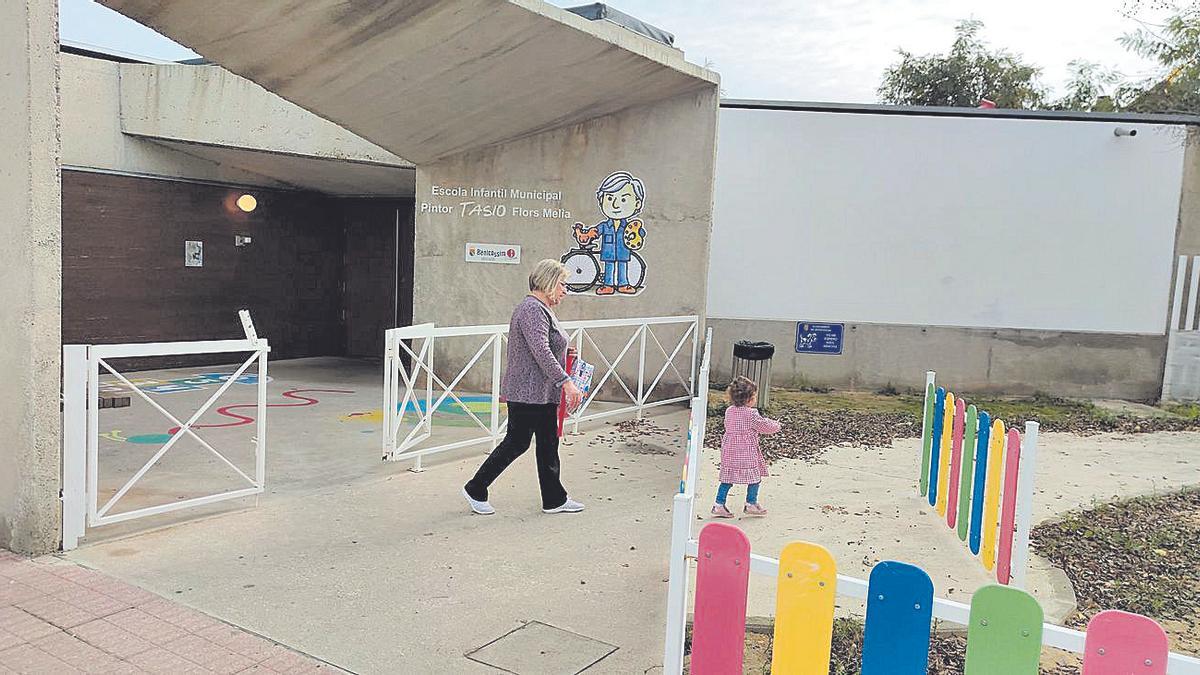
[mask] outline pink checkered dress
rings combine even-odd
[[[766,461],[759,447],[759,435],[764,434],[774,434],[782,428],[778,422],[764,417],[755,408],[731,406],[725,411],[725,430],[722,440],[719,479],[721,483],[746,484],[758,483],[768,472]]]

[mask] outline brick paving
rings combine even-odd
[[[120,674],[158,673],[170,675],[256,673],[264,675],[345,673],[340,669],[104,574],[56,558],[28,559],[0,549],[0,675],[15,673],[34,675],[89,673]]]

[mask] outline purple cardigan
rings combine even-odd
[[[559,403],[562,388],[569,377],[564,368],[568,342],[568,337],[552,318],[549,309],[536,297],[529,295],[515,308],[510,321],[507,355],[507,366],[501,385],[501,394],[505,401],[534,404]]]

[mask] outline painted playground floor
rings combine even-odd
[[[411,464],[382,462],[383,424],[382,366],[376,361],[336,358],[310,358],[272,362],[268,369],[266,477],[267,494],[200,507],[178,515],[160,515],[126,524],[107,525],[88,533],[92,541],[163,525],[252,506],[275,495],[302,493],[334,484],[385,477]],[[228,460],[228,464],[191,435],[178,433],[180,426],[108,372],[101,377],[100,396],[130,397],[129,407],[99,409],[98,506],[103,506],[176,435],[181,436],[108,511],[113,516],[138,509],[247,487],[246,481],[233,467],[250,477],[254,476],[255,456],[257,378],[252,369],[241,375],[191,426],[197,436]],[[209,366],[129,373],[125,378],[179,422],[189,420],[236,370],[236,366]],[[424,445],[474,438],[484,433],[476,420],[490,426],[491,396],[464,391],[440,402],[433,416],[436,436]],[[411,429],[427,406],[423,398],[407,403],[404,430]],[[425,459],[426,466],[474,453],[483,445]],[[592,410],[602,410],[611,404],[597,401]],[[501,403],[501,419],[507,414]]]
[[[404,464],[380,462],[380,381],[377,365],[336,359],[272,363],[269,402],[291,404],[271,411],[267,494],[255,504],[228,505],[208,516],[137,535],[125,530],[98,537],[67,557],[354,672],[494,673],[493,662],[514,672],[545,672],[536,659],[564,653],[589,673],[653,672],[661,664],[671,499],[678,486],[687,413],[676,407],[656,411],[643,434],[596,422],[562,447],[564,483],[589,508],[581,514],[548,516],[540,512],[532,456],[522,457],[494,487],[495,517],[469,515],[457,491],[482,459],[482,448],[454,451],[412,474]],[[963,600],[991,577],[915,493],[920,441],[911,438],[880,449],[834,448],[816,466],[790,460],[774,464],[761,496],[771,512],[767,519],[739,519],[757,553],[774,556],[791,540],[804,539],[827,546],[847,574],[862,576],[882,558],[916,562],[933,576],[937,594]],[[1034,520],[1106,499],[1200,483],[1200,435],[1195,432],[1126,436],[1041,435]],[[109,459],[129,470],[149,445],[128,439],[170,429],[134,406],[102,415],[124,439],[109,438]],[[1050,616],[1067,611],[1073,599],[1064,578],[1035,559],[1029,582]],[[716,486],[716,451],[705,450],[697,511],[705,515]],[[768,616],[773,612],[773,587],[762,578],[752,578],[749,615]],[[178,466],[164,490],[184,488],[208,460]],[[213,444],[251,424],[200,429]],[[215,413],[201,422],[226,425],[238,418]],[[253,388],[246,386],[246,398],[222,400],[217,407],[253,401]],[[743,493],[736,489],[730,503],[739,511]],[[446,435],[470,431],[447,423]]]

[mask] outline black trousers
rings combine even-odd
[[[557,508],[566,502],[567,494],[560,480],[559,440],[557,430],[557,404],[534,404],[510,402],[506,405],[508,409],[508,424],[505,438],[491,453],[465,487],[466,491],[474,500],[487,501],[489,487],[502,472],[528,449],[532,438],[536,437],[536,461],[543,509]]]

